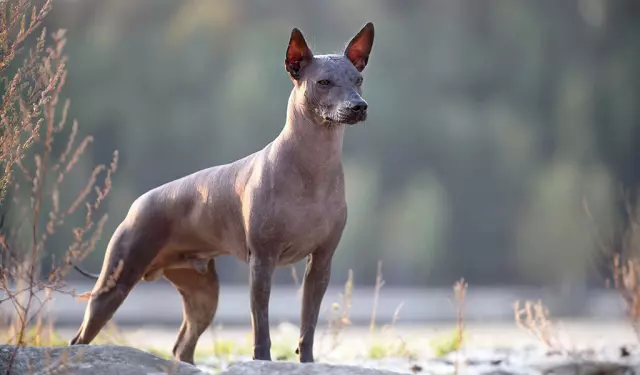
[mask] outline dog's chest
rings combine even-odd
[[[339,224],[342,213],[337,205],[318,203],[303,203],[294,207],[289,207],[285,212],[281,213],[280,222],[281,220],[280,243],[278,246],[281,249],[278,257],[280,265],[286,265],[297,262],[316,250],[326,243],[329,238],[333,236]]]
[[[338,230],[343,230],[339,226],[343,223],[346,212],[346,205],[343,194],[335,193],[326,197],[313,199],[301,196],[273,197],[275,199],[267,206],[253,211],[249,234],[252,243],[264,251],[273,252],[279,260],[279,265],[286,265],[299,261],[323,245]]]

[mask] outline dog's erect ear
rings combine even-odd
[[[372,48],[374,37],[374,25],[369,21],[350,42],[344,51],[345,55],[360,72],[366,67]]]
[[[296,28],[293,28],[286,53],[285,62],[285,68],[290,75],[295,80],[299,80],[301,71],[312,61],[313,55],[312,51],[309,48],[300,30]]]

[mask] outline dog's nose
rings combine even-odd
[[[363,113],[367,111],[368,106],[366,102],[357,102],[359,103],[354,103],[350,108],[351,111],[354,112],[359,113]]]

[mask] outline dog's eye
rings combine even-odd
[[[317,83],[320,85],[324,86],[328,86],[330,83],[330,81],[326,79],[322,79],[324,80],[319,80]]]
[[[363,82],[363,78],[361,77],[357,77],[356,80],[356,85],[361,85]]]

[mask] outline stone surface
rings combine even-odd
[[[360,359],[342,362],[340,367],[321,363],[311,364],[303,364],[279,362],[253,362],[246,360],[228,366],[218,363],[216,368],[223,368],[226,372],[213,371],[212,373],[224,375],[246,375],[251,374],[274,375],[330,374],[347,375],[380,375],[384,374],[449,375],[454,374],[467,375],[607,375],[640,374],[640,348],[628,346],[620,347],[603,347],[579,350],[552,350],[537,346],[520,348],[490,348],[479,350],[463,350],[459,353],[454,352],[440,358],[409,359],[403,358]]]
[[[640,359],[638,347],[623,346],[619,347],[595,347],[588,349],[548,349],[538,346],[533,346],[524,348],[512,349],[508,348],[480,350],[463,350],[459,353],[452,353],[442,358],[424,360],[419,367],[421,371],[416,373],[440,374],[444,375],[454,373],[457,366],[458,374],[481,375],[494,374],[511,375],[607,375],[640,374]]]
[[[322,375],[326,374],[339,375],[402,375],[396,372],[351,366],[335,365],[321,364],[323,363],[304,364],[288,362],[249,361],[239,363],[231,366],[228,370],[221,373],[220,375]]]
[[[392,357],[379,359],[362,358],[330,365],[324,361],[312,364],[303,364],[292,362],[279,362],[253,361],[245,357],[236,362],[219,358],[199,361],[199,368],[183,363],[163,359],[149,353],[133,348],[111,345],[79,345],[70,347],[47,348],[33,347],[20,348],[13,363],[11,375],[90,375],[114,375],[118,374],[137,375],[203,375],[208,374],[231,375],[307,375],[331,374],[340,375],[393,375],[412,374],[449,375],[454,373],[476,375],[574,375],[607,375],[640,374],[640,348],[636,346],[608,346],[577,350],[552,350],[537,346],[521,348],[495,348],[464,350],[438,358],[409,359]],[[0,374],[5,375],[14,346],[0,345]]]
[[[223,372],[212,372],[221,375],[317,375],[324,374],[347,375],[398,375],[402,374],[449,375],[454,374],[467,375],[624,375],[640,373],[637,362],[596,360],[577,357],[571,358],[564,356],[556,358],[538,358],[534,360],[521,362],[514,358],[491,359],[478,357],[463,359],[456,366],[455,362],[444,358],[424,361],[420,364],[408,365],[405,360],[404,370],[397,372],[373,368],[384,364],[382,360],[377,363],[369,362],[365,367],[349,365],[332,365],[319,363],[311,364],[302,364],[287,362],[273,362],[251,361],[240,362],[229,367]]]
[[[135,375],[161,375],[165,374],[178,375],[202,375],[207,374],[189,364],[166,360],[146,352],[133,348],[111,345],[75,345],[77,346],[48,348],[42,347],[20,347],[14,359],[10,374],[15,375],[31,374],[36,375],[114,375],[118,374]],[[15,346],[0,345],[0,374],[5,375]]]

